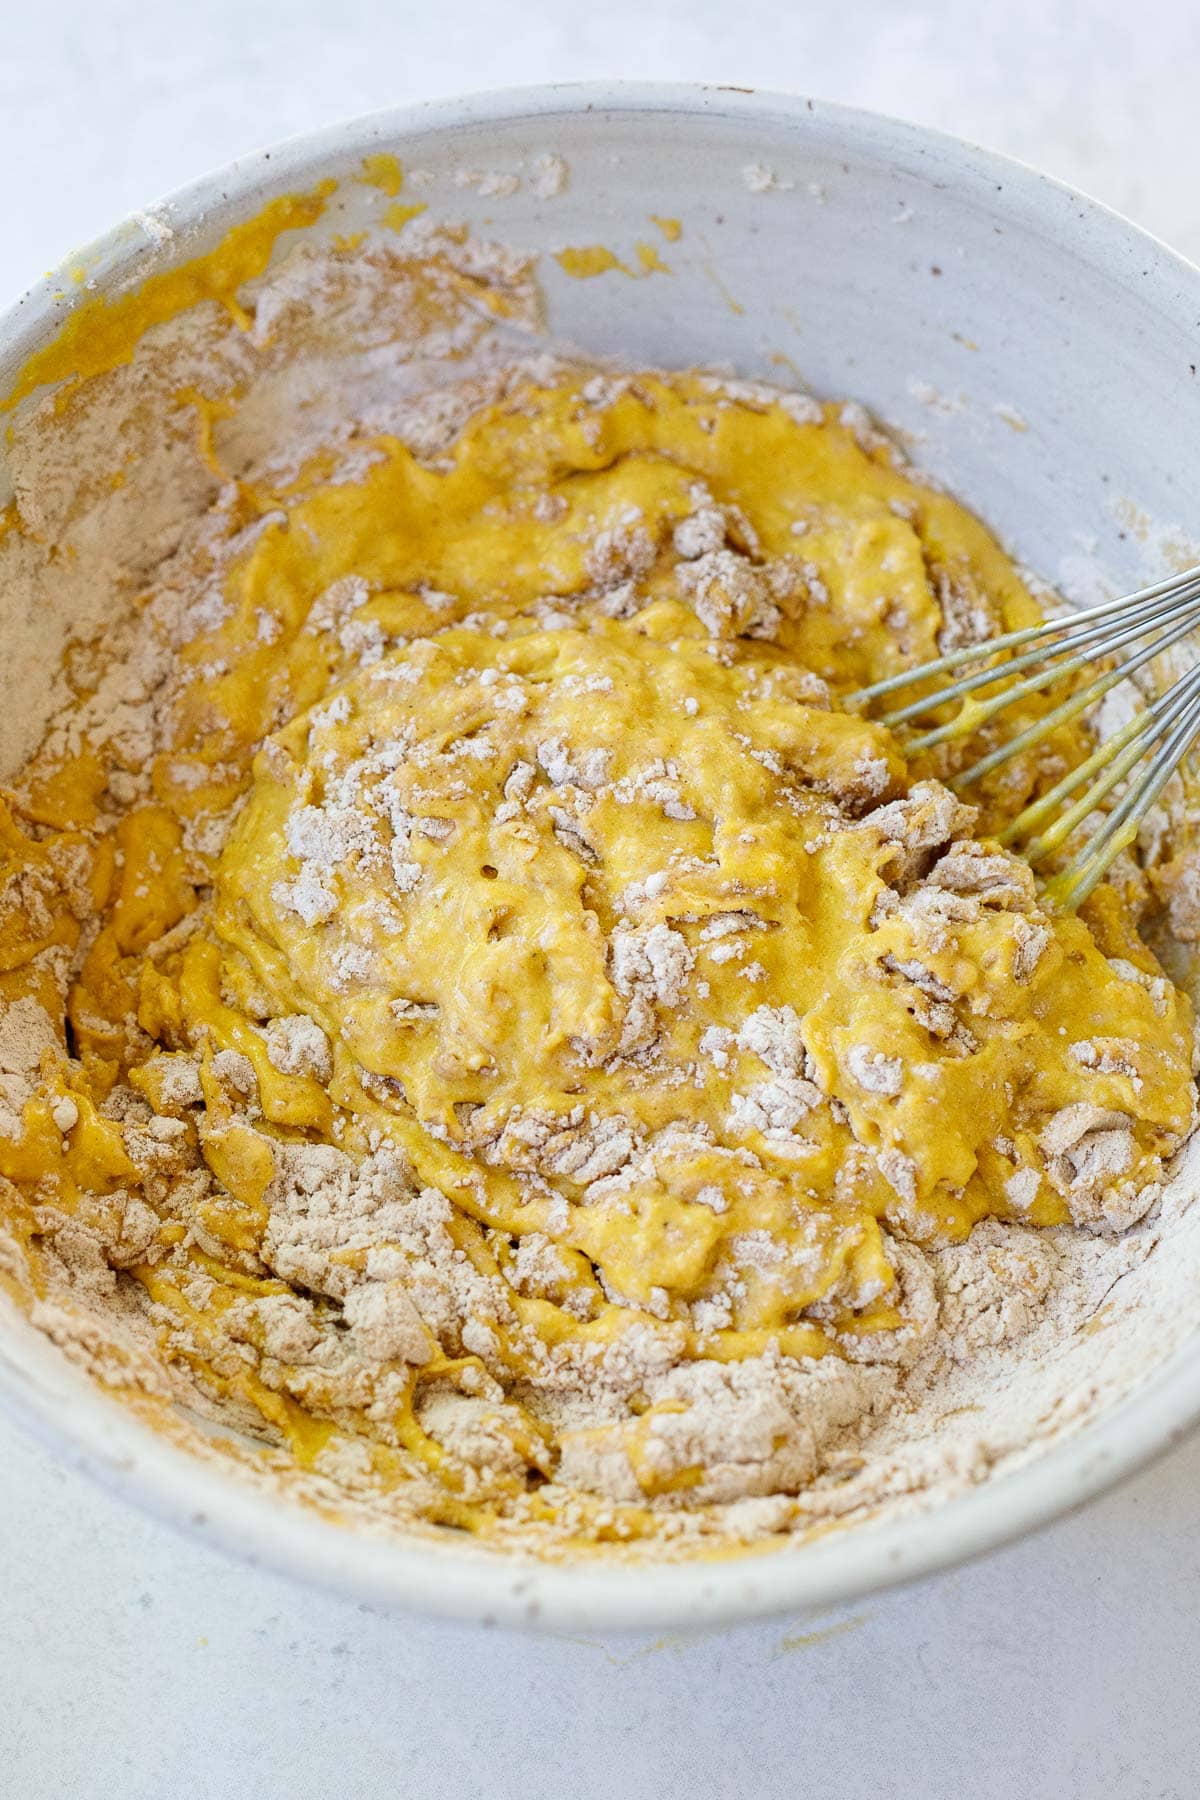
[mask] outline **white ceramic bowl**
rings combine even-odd
[[[777,375],[783,357],[817,392],[856,398],[910,436],[917,462],[946,476],[1027,564],[1053,579],[1081,558],[1128,582],[1144,572],[1132,519],[1171,520],[1183,502],[1179,473],[1200,467],[1200,273],[1104,208],[1020,166],[929,131],[821,102],[714,87],[613,84],[490,94],[368,117],[249,156],[171,197],[166,214],[191,256],[278,194],[357,172],[363,154],[386,149],[434,174],[430,208],[465,217],[492,235],[535,250],[599,241],[625,252],[655,233],[647,215],[678,216],[685,232],[668,250],[672,278],[569,280],[548,255],[542,263],[553,331],[591,350],[652,363],[730,362],[745,374]],[[634,1568],[516,1564],[465,1546],[442,1550],[361,1536],[265,1498],[170,1446],[101,1394],[42,1337],[8,1310],[0,1312],[0,1396],[68,1461],[162,1517],[239,1555],[366,1600],[485,1621],[559,1628],[680,1627],[828,1605],[975,1555],[1070,1509],[1165,1449],[1200,1416],[1200,1339],[1194,1337],[1124,1402],[1028,1465],[928,1514],[831,1535],[807,1547],[715,1563]],[[0,319],[0,389],[62,322],[65,283],[51,275]],[[504,169],[545,150],[567,159],[570,185],[558,198],[485,198],[453,185],[455,168]],[[145,231],[130,221],[80,254],[90,278],[112,293],[144,269]],[[21,672],[0,667],[0,704],[17,699]],[[767,191],[745,175],[756,164],[775,178]]]

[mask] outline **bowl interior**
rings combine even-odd
[[[462,218],[479,234],[538,253],[552,337],[629,364],[716,364],[861,402],[898,431],[913,460],[977,510],[1030,569],[1081,593],[1101,575],[1129,586],[1186,551],[1176,474],[1200,457],[1200,409],[1195,404],[1200,275],[1130,226],[1045,178],[932,133],[814,102],[714,89],[644,87],[488,96],[359,121],[251,158],[171,199],[163,215],[177,235],[154,255],[155,270],[207,246],[274,196],[332,177],[343,183],[316,232],[344,232],[379,212],[381,194],[357,181],[364,155],[393,151],[432,217]],[[99,1398],[36,1333],[6,1314],[0,1320],[0,1388],[101,1476],[236,1550],[374,1598],[466,1615],[559,1625],[672,1625],[828,1602],[966,1555],[1070,1505],[1162,1446],[1200,1406],[1200,1354],[1180,1353],[1135,1409],[1121,1408],[1026,1468],[928,1518],[731,1565],[622,1571],[494,1565],[466,1550],[438,1554],[352,1535],[263,1499],[194,1464]],[[53,329],[63,311],[61,276],[39,287],[6,318],[0,340],[0,384]],[[80,255],[87,277],[112,292],[148,273],[146,230],[132,222]],[[561,266],[557,251],[600,245],[623,266],[583,278]],[[566,186],[544,198],[531,172],[547,154],[564,159]],[[463,171],[522,177],[515,193],[488,179],[463,183]],[[5,705],[20,697],[20,670],[0,674]],[[1180,1255],[1200,1272],[1195,1231],[1181,1240]]]

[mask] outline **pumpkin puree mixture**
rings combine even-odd
[[[936,1261],[1012,1222],[998,1305],[1039,1287],[1042,1227],[1113,1235],[1143,1218],[1192,1119],[1192,1011],[1138,937],[1133,865],[1074,918],[1045,908],[1028,868],[986,836],[1081,753],[1069,730],[999,772],[974,809],[954,797],[947,751],[912,769],[889,731],[840,707],[839,696],[954,644],[1035,620],[1038,605],[987,531],[945,495],[919,484],[857,411],[704,374],[620,376],[566,367],[479,406],[436,457],[385,434],[317,454],[273,490],[225,478],[203,524],[140,597],[140,654],[153,660],[154,746],[137,768],[96,729],[93,674],[0,803],[0,1035],[36,1040],[36,1063],[0,1080],[0,1210],[21,1253],[2,1265],[10,1288],[35,1308],[54,1270],[88,1268],[199,1405],[347,1488],[406,1495],[416,1514],[501,1539],[517,1525],[595,1542],[702,1529],[747,1538],[793,1524],[845,1434],[890,1405],[939,1316]]]

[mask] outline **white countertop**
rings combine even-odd
[[[1006,1800],[1192,1800],[1200,1789],[1196,1674],[1200,1647],[1200,1438],[1084,1513],[978,1565],[820,1620],[663,1640],[536,1640],[374,1613],[244,1569],[136,1514],[54,1463],[20,1431],[0,1421],[0,1795],[18,1800],[257,1800],[397,1796],[399,1800],[608,1800],[769,1800],[811,1791],[823,1799]],[[0,164],[5,170],[0,300],[133,207],[256,144],[374,107],[483,86],[630,74],[782,85],[911,117],[1016,154],[1101,197],[1200,260],[1194,88],[1200,64],[1200,11],[1188,0],[1028,0],[786,5],[776,0],[611,0],[595,9],[537,0],[418,9],[399,0],[206,0],[64,0],[7,7],[0,64]]]

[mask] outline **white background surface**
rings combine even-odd
[[[0,1420],[0,1795],[6,1800],[310,1800],[516,1800],[683,1800],[894,1797],[955,1800],[1193,1800],[1200,1791],[1200,1440],[1080,1516],[978,1566],[818,1621],[748,1628],[689,1640],[541,1641],[380,1615],[242,1569],[167,1533],[56,1466],[24,1436]],[[1200,11],[1191,0],[949,0],[918,7],[873,0],[614,0],[586,9],[571,0],[459,0],[458,6],[331,0],[0,0],[0,301],[133,207],[259,143],[373,107],[490,85],[621,75],[697,78],[798,89],[911,117],[1016,154],[1096,194],[1200,260],[1200,184],[1194,106],[1200,67]]]

